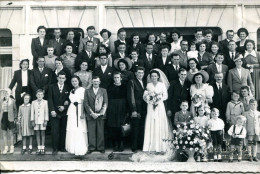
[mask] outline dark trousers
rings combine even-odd
[[[55,117],[51,117],[51,124],[52,136],[53,146],[53,150],[61,150],[65,149],[65,142],[66,134],[67,120],[67,116],[62,116],[61,118]]]
[[[88,129],[88,142],[89,144],[88,149],[91,150],[105,150],[104,132],[104,120],[102,119],[97,119],[93,120],[89,120],[87,121]]]
[[[113,146],[118,146],[120,142],[121,143],[123,141],[122,132],[121,133],[122,129],[121,127],[109,127],[110,133],[111,138]]]
[[[144,132],[145,118],[143,117],[139,118],[132,118],[131,121],[131,133],[132,147],[131,145],[132,150],[142,149],[143,148],[144,136]]]

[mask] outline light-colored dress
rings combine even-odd
[[[194,51],[188,51],[187,54],[188,59],[195,58],[198,62],[198,51],[196,50]]]
[[[172,53],[176,51],[181,49],[180,44],[181,40],[179,39],[177,43],[173,42],[171,44],[171,49],[170,53]]]
[[[84,71],[79,71],[73,74],[76,75],[77,75],[80,79],[82,83],[82,87],[87,88],[85,89],[89,89],[92,85],[92,72]]]
[[[86,119],[84,113],[83,102],[85,90],[85,88],[81,87],[79,87],[74,93],[74,95],[71,91],[69,98],[71,102],[67,112],[68,117],[67,124],[66,139],[66,143],[65,147],[68,152],[77,155],[85,155],[88,150],[88,141],[87,130]],[[78,113],[76,107],[73,102],[78,102]],[[80,118],[83,114],[84,118]]]
[[[56,69],[55,64],[55,59],[58,57],[54,55],[51,57],[47,55],[48,56],[44,56],[45,60],[45,67],[49,68],[53,71]]]
[[[167,142],[164,142],[163,139],[170,139],[173,137],[171,127],[167,118],[165,108],[163,101],[167,99],[168,97],[167,90],[165,86],[162,82],[158,82],[156,86],[155,86],[151,83],[147,83],[147,91],[154,91],[157,93],[162,93],[162,99],[158,104],[156,108],[154,109],[152,104],[148,104],[147,109],[147,114],[145,124],[145,131],[144,140],[143,151],[156,152],[166,152],[167,146]]]
[[[19,120],[21,120],[21,132],[22,136],[29,136],[34,135],[34,131],[32,127],[30,118],[31,116],[31,104],[27,104],[27,105],[22,104],[19,108],[18,117]]]

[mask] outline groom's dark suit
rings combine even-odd
[[[67,113],[68,105],[64,105],[65,101],[69,102],[69,88],[65,82],[61,93],[57,83],[56,83],[49,86],[48,95],[48,104],[50,113],[53,111],[55,111],[57,115],[55,116],[57,117],[52,117],[51,114],[50,115],[53,143],[53,150],[64,150],[65,148],[66,129],[67,123]],[[61,113],[58,109],[59,106],[64,106],[64,109]]]
[[[147,110],[147,106],[143,98],[144,91],[146,87],[146,84],[144,80],[142,81],[143,85],[143,87],[137,78],[135,77],[134,79],[129,81],[128,86],[127,93],[127,97],[129,105],[131,112],[135,112],[135,110],[140,117],[132,117],[131,121],[131,125],[132,145],[132,150],[134,151],[138,149],[142,149],[143,145],[144,137],[144,127],[146,114]]]

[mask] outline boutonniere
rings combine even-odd
[[[45,77],[48,77],[48,74],[45,74]]]
[[[65,94],[68,94],[68,91],[66,91]]]
[[[110,71],[108,74],[109,75],[111,75]]]
[[[168,62],[168,64],[171,64],[171,62]]]

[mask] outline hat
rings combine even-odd
[[[13,93],[12,92],[10,88],[3,88],[5,89],[0,89],[0,91],[5,91],[9,94]]]
[[[243,59],[243,58],[242,54],[237,55],[234,59],[234,63],[235,62],[238,60]]]
[[[202,75],[204,79],[203,83],[205,83],[209,80],[209,76],[207,72],[203,70],[201,70],[197,72],[192,74],[191,72],[187,77],[189,81],[195,83],[194,78],[195,75],[200,74]]]
[[[106,29],[102,29],[100,32],[101,37],[103,33],[107,32],[108,34],[108,38],[110,38],[111,34],[111,32],[110,31]]]
[[[128,69],[129,71],[132,67],[132,63],[130,59],[128,58],[117,58],[116,60],[115,58],[114,65],[116,69],[120,70],[119,65],[120,62],[122,62],[126,64],[127,71]]]

